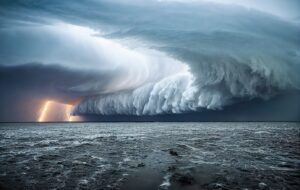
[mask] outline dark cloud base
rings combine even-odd
[[[57,101],[66,102],[70,102],[85,96],[80,94],[69,91],[63,90],[82,82],[97,79],[97,74],[85,73],[81,71],[72,70],[58,66],[49,66],[35,63],[18,66],[0,66],[0,86],[3,90],[0,95],[1,100],[0,103],[1,110],[0,119],[1,122],[12,122],[16,121],[21,122],[36,122],[37,114],[46,97]],[[300,121],[300,95],[300,91],[295,90],[293,91],[282,91],[280,94],[269,100],[265,100],[257,98],[250,101],[245,101],[226,107],[222,110],[205,110],[198,112],[179,114],[167,114],[150,116],[148,115],[143,116],[127,115],[82,115],[83,121],[118,122],[130,121],[143,122],[168,122],[172,121],[177,122],[189,121],[193,122],[198,121]],[[59,88],[59,84],[64,85]]]
[[[207,110],[200,112],[196,112],[180,114],[169,114],[149,116],[140,116],[118,115],[106,115],[108,116],[100,115],[88,115],[82,116],[85,121],[118,122],[200,122],[207,121],[205,122],[222,121],[291,121],[300,122],[300,107],[297,105],[300,105],[300,91],[288,91],[290,92],[285,92],[275,97],[268,101],[260,99],[254,99],[250,101],[243,102],[226,107],[222,110]]]
[[[24,65],[12,66],[0,66],[0,87],[1,91],[0,96],[0,108],[1,106],[0,119],[1,122],[20,122],[24,121],[27,122],[36,121],[39,111],[44,103],[47,99],[65,103],[73,103],[85,95],[68,89],[79,84],[93,80],[104,80],[96,73],[89,71],[84,72],[80,70],[71,69],[56,65],[47,65],[40,63],[29,63]],[[109,74],[110,73],[101,74],[107,79]]]

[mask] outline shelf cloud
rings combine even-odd
[[[1,1],[0,11],[2,16],[0,20],[0,53],[1,91],[12,92],[26,93],[26,98],[37,96],[43,99],[51,99],[63,102],[72,102],[75,106],[72,114],[77,115],[93,114],[98,115],[152,115],[188,113],[209,110],[222,110],[229,106],[257,99],[268,101],[280,94],[300,90],[300,45],[299,4],[295,1],[251,1],[166,1],[107,0],[63,1],[33,1]],[[11,109],[19,109],[17,105]],[[3,97],[9,98],[4,92]]]

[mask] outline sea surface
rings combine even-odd
[[[205,123],[157,123],[152,123],[20,123],[0,124],[0,189],[27,189],[32,190],[61,189],[138,190],[164,190],[171,189],[175,190],[218,189],[249,189],[288,189],[295,190],[300,189],[300,123],[241,122]]]

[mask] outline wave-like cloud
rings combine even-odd
[[[1,41],[7,42],[0,45],[4,55],[2,61],[7,62],[42,62],[48,64],[57,63],[69,68],[86,71],[93,70],[91,77],[83,82],[67,86],[63,90],[85,98],[75,107],[74,114],[106,114],[151,115],[167,113],[178,113],[208,109],[220,109],[230,104],[255,98],[261,98],[266,100],[281,92],[300,89],[300,79],[299,75],[300,67],[300,28],[293,20],[289,20],[290,15],[283,18],[277,17],[285,13],[275,14],[270,14],[262,9],[256,10],[257,4],[250,9],[242,4],[220,4],[216,1],[158,1],[150,0],[143,2],[134,0],[116,1],[99,0],[79,2],[71,1],[44,3],[15,3],[25,14],[30,13],[27,19],[39,26],[29,26],[23,27],[24,21],[19,13],[7,14],[13,4],[7,5],[7,10],[2,10],[6,19],[1,29]],[[9,42],[13,38],[21,42],[21,45],[14,45]],[[22,55],[17,57],[9,54],[12,50]],[[36,21],[35,15],[42,15],[43,19]],[[19,23],[17,27],[9,27],[11,23]],[[32,48],[26,49],[31,40]],[[6,52],[4,51],[6,46],[11,48]],[[104,73],[109,73],[109,77],[105,77]],[[95,77],[98,71],[99,78]]]
[[[289,73],[293,73],[293,71],[272,70],[261,65],[262,63],[254,62],[252,66],[235,62],[237,60],[228,60],[228,62],[215,64],[209,62],[210,65],[206,65],[204,70],[199,68],[198,73],[198,77],[189,73],[183,74],[179,74],[167,77],[156,83],[150,83],[136,89],[128,91],[122,91],[115,93],[98,96],[89,97],[82,101],[74,110],[74,114],[99,114],[108,115],[112,114],[139,115],[150,115],[170,113],[180,113],[194,111],[205,108],[208,109],[221,109],[223,106],[246,99],[258,98],[268,99],[275,95],[279,92],[290,89],[299,89],[300,85],[296,78],[293,81],[292,77],[284,76],[279,76]]]
[[[253,10],[249,10],[234,6],[222,6],[215,4],[204,4],[194,7],[184,4],[166,4],[162,7],[158,6],[156,12],[160,9],[161,16],[167,12],[168,17],[163,17],[159,20],[151,20],[149,25],[134,27],[118,31],[109,35],[113,38],[136,38],[148,41],[151,47],[164,52],[188,65],[190,69],[190,74],[175,74],[156,83],[150,83],[131,91],[122,91],[111,94],[89,97],[82,101],[73,112],[76,114],[134,114],[141,115],[146,114],[179,113],[204,109],[220,109],[225,106],[239,101],[255,98],[269,99],[280,92],[293,89],[300,89],[300,79],[298,74],[300,70],[300,47],[299,28],[291,23],[282,20],[274,16]]]

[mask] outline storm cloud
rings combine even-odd
[[[96,0],[74,1],[33,1],[1,1],[0,40],[1,90],[7,94],[18,92],[21,96],[25,92],[41,99],[48,99],[75,104],[74,115],[94,114],[99,115],[142,115],[175,114],[196,112],[200,114],[206,110],[222,110],[229,106],[257,99],[269,101],[277,95],[300,90],[300,31],[298,11],[300,7],[296,0],[284,3],[276,1],[269,1],[262,3],[258,1],[156,1],[152,0],[142,1],[129,0],[117,1]],[[18,110],[18,105],[13,106]]]

